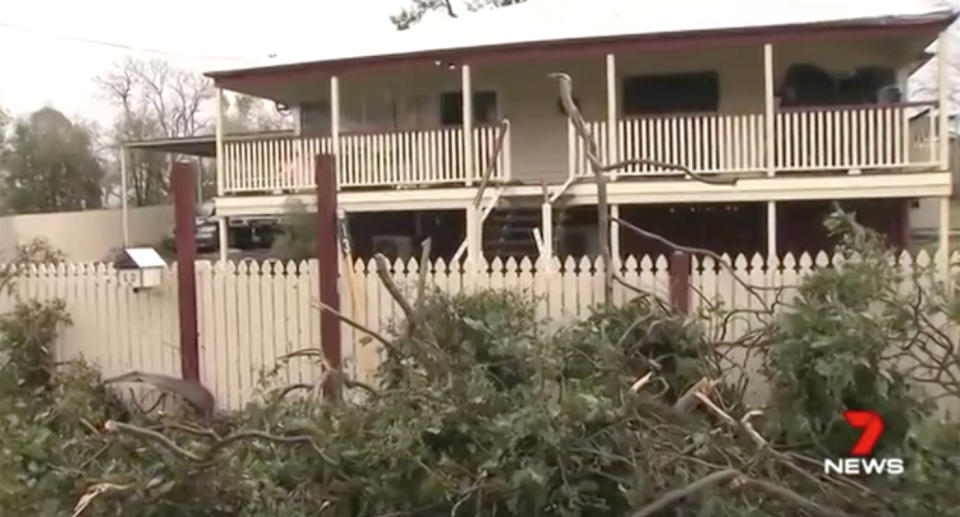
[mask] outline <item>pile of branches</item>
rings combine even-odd
[[[822,474],[822,459],[837,452],[798,445],[797,436],[809,439],[816,433],[784,429],[785,415],[809,417],[806,425],[821,425],[819,413],[803,407],[821,367],[793,364],[794,377],[784,376],[805,336],[817,339],[818,318],[831,318],[853,302],[825,295],[852,284],[847,275],[828,282],[830,271],[814,276],[791,303],[808,309],[772,319],[765,332],[751,333],[741,341],[720,343],[710,339],[698,320],[679,315],[655,297],[640,295],[621,308],[601,307],[587,320],[566,325],[536,319],[533,301],[519,293],[490,292],[453,296],[419,290],[410,301],[383,271],[382,277],[408,316],[387,335],[369,333],[385,350],[376,388],[348,379],[338,370],[328,370],[317,382],[264,392],[258,402],[235,414],[195,414],[187,408],[171,414],[120,404],[90,369],[76,365],[57,375],[20,380],[2,396],[0,511],[14,515],[135,516],[526,516],[844,516],[951,515],[955,510],[957,469],[943,449],[955,428],[937,427],[929,440],[910,419],[912,450],[892,443],[886,450],[906,454],[910,472],[902,479],[852,479]],[[765,417],[747,407],[741,387],[726,376],[731,345],[766,349],[776,402]],[[850,389],[874,389],[877,383],[846,385],[830,380],[822,395],[841,408]],[[923,414],[921,399],[897,396],[898,403],[914,403],[906,416]],[[347,395],[329,400],[318,395],[343,390]],[[303,350],[286,358],[302,355],[323,357],[318,350]],[[855,337],[877,337],[851,324]],[[788,341],[789,348],[772,347],[777,339]]]

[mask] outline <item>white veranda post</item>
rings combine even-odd
[[[330,114],[331,136],[334,158],[335,156],[335,170],[340,170],[341,166],[339,162],[340,150],[341,116],[339,76],[333,75],[330,79]],[[314,166],[311,159],[311,167]]]
[[[472,277],[480,269],[481,259],[483,258],[482,241],[482,218],[481,210],[472,204],[467,205],[465,216],[467,251],[467,272]]]
[[[617,116],[618,110],[616,58],[614,54],[606,54],[607,118],[607,163],[614,163],[619,161],[617,150]],[[610,173],[611,179],[616,178],[616,170]]]
[[[223,197],[225,190],[225,180],[224,133],[223,112],[224,102],[222,89],[218,88],[215,95],[216,113],[215,123],[216,153],[216,167],[217,193],[218,197]],[[222,261],[227,261],[229,244],[228,235],[228,221],[226,217],[221,216],[217,218],[218,230],[218,237],[219,259]]]
[[[120,164],[121,184],[120,193],[122,213],[122,236],[124,248],[129,247],[129,231],[128,208],[128,183],[127,155],[128,151],[125,145],[121,145],[120,150]]]
[[[465,177],[465,183],[468,185],[472,184],[475,178],[474,173],[474,142],[473,129],[474,125],[473,114],[473,94],[471,72],[470,64],[463,64],[461,68],[462,94],[462,115],[463,137],[463,169]]]
[[[938,153],[942,170],[949,170],[949,115],[951,111],[949,68],[950,70],[948,36],[946,32],[942,32],[939,37],[937,47],[938,91],[938,116],[939,134],[937,139],[939,144]]]
[[[939,147],[938,151],[942,170],[949,170],[949,122],[948,115],[951,109],[949,93],[949,56],[948,35],[945,31],[939,35],[937,51],[938,81],[938,116],[939,132],[938,139]],[[939,260],[942,276],[950,289],[949,275],[950,241],[950,198],[946,196],[939,201]]]
[[[765,119],[765,147],[766,169],[767,176],[772,179],[775,175],[775,127],[774,120],[775,114],[774,89],[773,49],[772,44],[767,43],[763,47],[763,52]],[[766,218],[767,222],[767,255],[768,259],[778,256],[777,239],[776,201],[768,201]]]
[[[945,196],[939,199],[938,249],[937,259],[940,271],[949,288],[950,270],[949,260],[950,256],[950,218],[950,198]]]
[[[553,206],[547,199],[541,205],[542,246],[540,255],[541,263],[547,272],[551,271],[554,252],[553,245],[554,241],[553,230]]]
[[[612,53],[606,55],[607,110],[607,163],[614,163],[620,160],[618,153],[618,133],[617,129],[618,123],[618,100],[617,85],[616,56]],[[620,249],[619,229],[616,222],[611,222],[609,226],[610,238],[611,268],[619,263]],[[612,204],[609,208],[611,218],[620,218],[619,205]],[[611,175],[611,179],[617,179],[615,170]]]

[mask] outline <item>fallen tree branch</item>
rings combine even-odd
[[[753,487],[785,501],[801,507],[813,513],[826,517],[854,517],[853,515],[841,510],[821,505],[809,499],[786,487],[770,482],[744,476],[742,479],[744,486]]]
[[[707,393],[712,390],[714,383],[709,378],[705,377],[698,381],[685,392],[676,402],[673,407],[674,411],[681,413],[689,412],[697,403],[697,394],[702,393]]]
[[[157,389],[178,395],[202,413],[206,418],[213,414],[215,406],[215,400],[212,394],[199,382],[182,379],[166,375],[134,371],[103,380],[101,385],[123,382],[147,384]]]
[[[682,165],[641,158],[642,159],[629,159],[601,167],[604,172],[622,169],[634,165],[648,165],[665,169],[681,171],[687,176],[707,184],[716,185],[726,185],[731,186],[737,183],[737,178],[717,178],[702,175]]]
[[[171,439],[159,432],[134,425],[108,420],[104,425],[104,429],[113,433],[117,432],[149,440],[161,445],[181,458],[191,461],[201,463],[210,460],[216,452],[233,443],[241,440],[253,438],[285,444],[309,444],[325,461],[332,462],[309,435],[278,436],[259,430],[241,430],[215,441],[201,454],[190,451],[181,447]]]
[[[274,391],[280,391],[277,395],[277,399],[283,399],[289,394],[295,391],[303,389],[310,390],[314,388],[314,385],[309,383],[296,383],[286,386]]]
[[[417,323],[417,315],[413,307],[403,295],[401,291],[392,278],[390,272],[390,267],[385,256],[380,253],[376,253],[375,260],[377,265],[376,272],[377,275],[392,298],[397,302],[405,316],[411,329],[415,327]]]
[[[425,301],[426,279],[429,273],[429,263],[431,252],[432,239],[428,238],[421,243],[421,252],[420,269],[418,279],[416,305],[416,313],[420,312]]]
[[[338,320],[358,330],[367,334],[378,341],[390,352],[396,353],[396,346],[388,339],[381,334],[355,321],[329,306],[320,301],[316,301],[313,306],[320,310],[329,312],[338,318]]]
[[[483,174],[480,183],[473,201],[474,206],[479,208],[484,192],[488,185],[494,169],[495,169],[499,156],[501,153],[505,137],[509,129],[509,120],[505,119],[500,122],[500,128],[495,145],[488,158],[486,169]]]
[[[735,281],[745,288],[750,294],[758,300],[767,312],[772,312],[766,301],[757,291],[758,287],[747,282],[740,277],[732,266],[720,255],[710,250],[703,248],[682,245],[653,232],[641,228],[618,217],[613,217],[611,220],[639,234],[644,237],[657,241],[675,250],[695,254],[705,255],[710,257],[717,261],[717,263],[729,272]]]
[[[755,479],[745,475],[734,469],[725,469],[708,475],[693,482],[682,488],[669,491],[652,503],[645,506],[630,517],[648,517],[671,506],[681,500],[697,493],[702,490],[729,480],[734,481],[737,486],[756,488],[770,495],[799,506],[812,513],[825,517],[855,517],[850,514],[841,510],[821,505],[785,487],[768,481]]]
[[[561,103],[579,138],[584,141],[587,158],[597,186],[597,215],[598,239],[604,271],[604,304],[609,307],[613,302],[612,292],[614,275],[611,249],[609,241],[610,236],[609,213],[606,184],[607,180],[604,170],[604,166],[598,158],[597,144],[586,125],[586,123],[573,98],[572,81],[569,75],[561,73],[549,74],[558,80]]]
[[[282,355],[277,358],[278,361],[283,361],[299,357],[324,357],[323,349],[318,348],[304,348]]]
[[[109,432],[113,433],[117,432],[147,439],[161,445],[182,458],[197,462],[202,462],[205,458],[183,448],[178,445],[172,440],[161,433],[156,431],[129,424],[122,423],[112,420],[108,420],[104,425],[104,429]]]
[[[93,501],[97,497],[105,493],[125,491],[134,487],[133,484],[122,485],[110,483],[100,483],[90,486],[85,493],[80,498],[74,508],[72,517],[79,517]]]
[[[668,507],[685,498],[695,494],[704,489],[712,486],[735,478],[741,476],[740,472],[734,469],[728,469],[715,472],[697,480],[680,489],[670,490],[653,502],[645,506],[635,513],[630,517],[648,517]]]

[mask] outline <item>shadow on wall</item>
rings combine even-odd
[[[123,247],[122,228],[122,212],[119,208],[84,211],[21,215],[0,217],[0,253],[6,254],[18,245],[27,243],[36,238],[46,238],[54,248],[62,250],[71,262],[91,262],[104,260],[113,250]],[[129,209],[129,232],[131,244],[155,245],[170,233],[173,223],[173,207],[168,205],[146,207]]]

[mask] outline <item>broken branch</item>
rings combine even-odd
[[[316,301],[314,307],[329,312],[338,318],[342,322],[358,330],[367,334],[378,341],[390,352],[396,352],[396,347],[392,342],[381,334],[355,321],[322,302]]]

